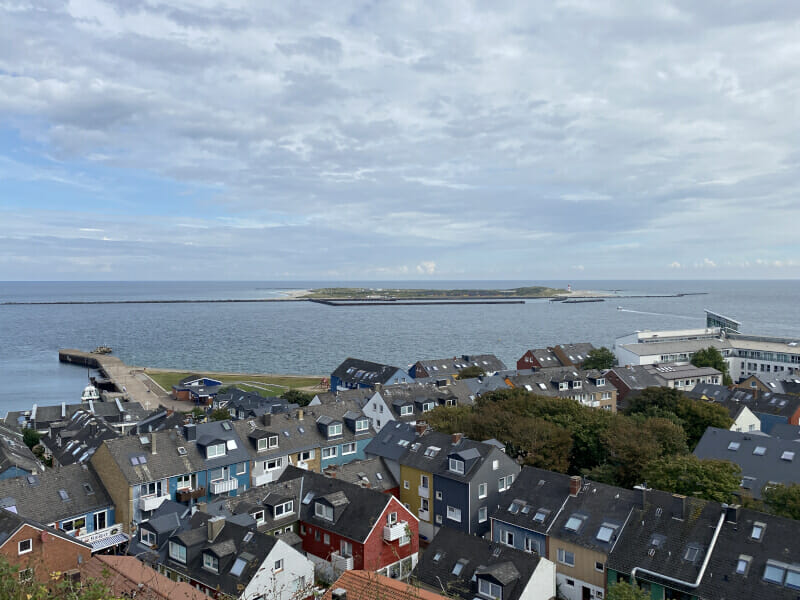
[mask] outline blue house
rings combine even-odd
[[[355,405],[349,403],[343,407],[348,409],[342,415],[338,405],[328,405],[317,407],[316,411],[324,411],[328,414],[319,415],[316,424],[322,437],[321,446],[321,460],[320,467],[323,471],[327,466],[340,465],[366,458],[365,448],[374,437],[376,432],[372,429],[370,419],[359,410],[355,409]]]
[[[348,358],[333,371],[330,380],[330,390],[333,391],[360,388],[375,388],[376,384],[381,386],[414,381],[412,377],[404,370],[393,366],[352,358]]]
[[[26,518],[35,519],[91,545],[97,551],[116,546],[126,542],[128,538],[123,534],[121,525],[117,524],[114,504],[94,471],[88,466],[74,464],[62,468],[49,470],[39,475],[31,475],[15,480],[0,480],[0,508],[16,513]]]

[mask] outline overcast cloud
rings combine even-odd
[[[0,279],[396,279],[711,278],[800,276],[800,69],[800,2],[617,2],[598,0],[525,3],[270,2],[169,0],[0,0]]]

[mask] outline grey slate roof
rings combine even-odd
[[[354,388],[332,392],[328,391],[315,394],[319,404],[327,404],[342,401],[355,401],[361,408],[378,392],[370,388]]]
[[[16,466],[30,473],[38,473],[42,471],[43,467],[30,449],[25,445],[22,435],[13,429],[5,427],[0,427],[0,472],[4,472],[8,469]]]
[[[550,539],[559,539],[592,550],[604,553],[610,552],[632,509],[641,499],[641,494],[634,491],[585,480],[577,496],[569,496],[561,512],[555,519],[549,529]],[[607,542],[598,538],[599,530],[605,523],[616,527],[616,532]],[[569,530],[568,525],[571,517],[577,517],[581,522],[577,531]]]
[[[774,424],[769,433],[770,437],[779,438],[785,440],[792,440],[796,441],[800,440],[800,426],[794,425],[787,423]]]
[[[521,469],[508,492],[504,495],[506,499],[514,499],[509,503],[500,506],[490,515],[493,519],[497,519],[542,534],[546,534],[548,529],[558,515],[559,511],[569,496],[571,476],[564,474],[526,466]],[[536,520],[537,513],[542,515]]]
[[[477,354],[475,355],[461,355],[450,358],[420,360],[415,364],[423,367],[428,374],[428,376],[435,377],[439,374],[456,373],[461,370],[470,367],[478,367],[488,373],[507,369],[506,366],[499,358],[492,354]]]
[[[64,466],[78,462],[84,464],[104,440],[120,437],[120,433],[105,422],[105,420],[83,410],[74,413],[63,429],[51,429],[50,434],[42,438],[41,442],[52,454],[57,463]]]
[[[634,390],[645,389],[649,387],[661,387],[666,383],[649,370],[640,365],[628,365],[630,366],[614,367],[610,369],[629,389]]]
[[[462,381],[455,381],[442,386],[434,383],[421,383],[417,382],[402,384],[395,384],[383,387],[379,393],[391,411],[395,420],[406,421],[416,421],[424,414],[423,404],[432,402],[434,407],[448,405],[472,405],[474,398],[467,385]],[[409,415],[401,415],[400,406],[413,406],[413,412]]]
[[[793,416],[800,406],[800,396],[767,392],[756,393],[745,389],[735,389],[730,390],[722,386],[707,384],[699,384],[690,392],[685,392],[689,397],[698,398],[705,396],[710,399],[725,406],[732,412],[731,406],[745,405],[753,412],[777,416],[788,419]]]
[[[0,503],[5,507],[16,506],[16,512],[22,516],[46,523],[51,523],[83,515],[91,511],[107,508],[114,505],[92,467],[75,464],[68,466],[48,470],[40,475],[0,480]],[[63,501],[58,490],[65,490],[68,499]]]
[[[385,491],[397,487],[398,483],[386,465],[383,458],[377,457],[369,459],[353,461],[342,465],[333,465],[325,469],[324,475],[357,485],[379,491]]]
[[[60,530],[54,528],[48,527],[40,522],[32,519],[27,518],[10,511],[0,509],[0,546],[4,543],[20,528],[26,524],[45,531],[50,535],[55,536],[90,550],[92,549],[91,545],[85,543],[72,536],[67,534]],[[16,548],[12,551],[16,553]]]
[[[251,515],[260,511],[264,511],[264,523],[256,527],[261,531],[268,531],[276,527],[289,525],[297,521],[299,517],[299,508],[301,499],[302,477],[298,479],[275,482],[240,493],[235,497],[221,499],[208,504],[207,512],[212,515],[222,515],[229,519],[235,515]],[[274,513],[274,505],[283,503],[289,500],[293,500],[293,512],[276,517]]]
[[[397,367],[354,358],[346,358],[333,372],[331,377],[336,377],[340,380],[355,385],[360,385],[373,386],[377,383],[384,384],[398,372],[405,373],[405,371]],[[409,379],[411,377],[406,374]]]
[[[438,532],[427,549],[421,556],[413,576],[431,588],[439,590],[443,587],[448,595],[469,600],[478,597],[478,582],[471,580],[475,574],[485,574],[505,585],[503,589],[503,600],[517,600],[520,596],[539,564],[540,557],[503,545],[487,541],[480,537],[470,535],[448,527],[443,527]],[[458,576],[453,573],[455,566],[459,562],[463,565]]]
[[[281,482],[302,478],[302,497],[300,511],[300,520],[318,527],[359,542],[364,542],[383,511],[391,500],[391,496],[374,490],[361,487],[342,480],[330,478],[323,475],[288,466],[279,480]],[[333,522],[315,516],[315,502],[323,498],[336,507]]]
[[[366,455],[381,457],[391,460],[396,461],[405,453],[409,445],[414,441],[417,436],[415,426],[409,423],[398,421],[390,421],[378,432],[365,448]]]
[[[558,397],[571,397],[577,394],[591,394],[599,392],[611,392],[616,390],[612,383],[598,370],[581,370],[574,367],[555,367],[531,372],[530,374],[520,375],[508,378],[515,388],[523,388],[535,394]],[[570,383],[568,389],[560,390],[558,385],[563,382]],[[571,384],[575,381],[581,381],[581,388],[573,388]],[[597,385],[597,380],[604,380],[603,385]]]
[[[635,506],[630,519],[622,531],[608,559],[608,567],[624,574],[630,574],[633,568],[638,567],[637,579],[664,584],[663,578],[640,571],[644,569],[693,584],[700,573],[703,561],[710,549],[715,529],[724,511],[719,504],[692,498],[677,497],[669,493],[649,490],[645,493],[646,501]],[[692,587],[671,582],[668,586],[692,595]],[[689,550],[689,546],[696,547],[696,553]],[[718,541],[714,551],[720,546]]]
[[[35,406],[35,410],[17,411],[10,411],[5,418],[5,423],[10,427],[20,429],[27,426],[40,430],[48,429],[52,423],[68,420],[74,413],[80,410],[88,410],[97,416],[104,418],[110,425],[121,424],[134,424],[147,417],[150,413],[137,402],[88,402],[86,403],[68,404],[64,403],[56,405],[44,406]]]
[[[756,499],[760,498],[763,486],[771,482],[788,484],[800,482],[800,442],[770,437],[765,435],[758,435],[754,432],[738,432],[708,427],[694,451],[694,455],[702,459],[715,459],[726,460],[737,464],[742,468],[743,488]]]

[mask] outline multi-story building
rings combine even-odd
[[[510,376],[505,380],[510,387],[524,389],[532,393],[545,396],[567,398],[575,400],[585,406],[617,412],[617,390],[600,370],[581,370],[571,367],[554,367],[533,372],[529,374]]]
[[[640,392],[649,387],[664,387],[686,391],[692,390],[699,384],[719,385],[723,383],[723,374],[711,367],[696,367],[690,364],[679,365],[675,364],[668,365],[629,365],[622,367],[613,367],[604,372],[605,376],[614,386],[618,391],[618,399],[621,403],[630,395]]]
[[[422,360],[415,363],[408,372],[414,379],[425,378],[437,378],[457,376],[460,371],[472,367],[476,367],[482,370],[488,375],[500,371],[507,370],[505,364],[493,354],[481,354],[479,355],[462,355],[449,358]]]
[[[554,367],[575,367],[579,368],[588,356],[589,352],[595,349],[591,343],[577,343],[573,344],[565,344],[539,349],[533,349],[527,350],[517,362],[516,368],[519,370],[549,368]]]
[[[457,433],[450,435],[428,430],[408,445],[405,454],[400,457],[400,500],[420,519],[420,537],[430,541],[441,527],[455,528],[471,534],[484,535],[490,528],[488,509],[504,501],[504,493],[510,486],[520,469],[519,465],[495,445],[470,440]]]
[[[404,370],[393,366],[352,358],[347,358],[332,373],[330,379],[330,390],[333,391],[360,388],[373,388],[398,383],[405,383],[414,379]]]

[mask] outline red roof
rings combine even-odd
[[[81,572],[84,579],[98,579],[104,582],[115,595],[130,597],[134,591],[136,600],[208,600],[205,594],[184,582],[178,583],[162,575],[132,556],[122,556],[96,555],[83,566]]]
[[[413,586],[405,582],[390,578],[373,572],[361,570],[350,570],[344,572],[325,594],[322,600],[332,600],[332,591],[341,588],[347,591],[347,600],[374,600],[378,597],[382,600],[448,600],[445,596]]]

